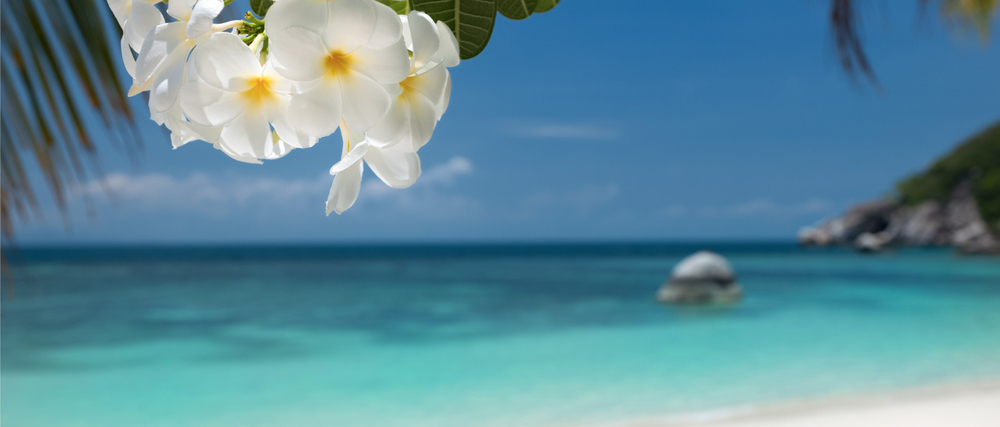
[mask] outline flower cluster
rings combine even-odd
[[[273,3],[263,20],[248,12],[245,20],[214,23],[226,4],[223,0],[169,0],[165,13],[175,20],[167,22],[153,0],[107,0],[124,33],[120,45],[126,69],[133,80],[129,95],[148,91],[151,119],[170,130],[174,148],[201,139],[238,161],[253,163],[280,158],[294,149],[308,148],[339,129],[343,142],[342,158],[329,169],[334,178],[325,213],[341,213],[350,208],[358,197],[365,163],[387,186],[404,189],[414,183],[421,172],[418,150],[429,141],[434,129],[448,105],[451,83],[448,67],[459,65],[458,43],[448,26],[417,10],[402,16],[376,0],[281,0]]]

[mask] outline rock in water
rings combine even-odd
[[[664,303],[688,304],[695,303],[729,303],[738,301],[742,296],[742,288],[736,281],[736,277],[728,261],[720,255],[710,251],[700,251],[684,259],[674,267],[669,281],[657,292],[657,300]]]
[[[870,253],[882,251],[887,240],[882,236],[883,232],[878,234],[866,232],[857,237],[854,243],[854,249],[860,252]]]

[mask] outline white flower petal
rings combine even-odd
[[[250,156],[246,156],[237,154],[231,151],[222,143],[217,141],[212,145],[217,149],[221,151],[230,157],[238,161],[246,163],[257,164],[263,164],[260,160],[254,157]]]
[[[361,140],[353,147],[347,153],[341,160],[331,167],[330,172],[331,175],[335,175],[347,169],[353,165],[361,161],[364,156],[370,151],[371,147],[367,141]],[[346,147],[346,141],[345,143],[345,149]]]
[[[145,39],[136,62],[136,80],[140,86],[145,84],[153,75],[169,54],[186,41],[184,33],[184,24],[180,22],[172,22],[170,23],[156,26]]]
[[[126,23],[124,33],[128,36],[129,44],[136,51],[141,53],[141,49],[145,39],[152,29],[165,22],[163,16],[156,7],[148,3],[134,0],[130,16]]]
[[[224,91],[200,81],[186,83],[182,88],[179,98],[183,113],[193,122],[206,126],[221,126],[231,122],[245,110],[246,103],[238,93]]]
[[[317,86],[325,80],[321,78],[316,80],[303,82],[291,80],[288,81],[291,85],[291,89],[290,93],[294,94],[301,93],[311,90]],[[277,62],[274,66],[277,67]]]
[[[277,72],[288,79],[299,81],[311,81],[322,77],[327,71],[325,62],[329,54],[318,34],[304,27],[290,27],[275,33],[269,37],[269,52],[276,61],[274,65]]]
[[[159,66],[156,74],[154,74],[150,103],[154,111],[161,112],[165,112],[176,104],[177,98],[182,86],[184,85],[186,59],[190,50],[194,45],[194,41],[189,41],[174,50]]]
[[[281,0],[276,2],[269,8],[266,18],[266,30],[273,44],[276,38],[280,38],[280,34],[286,29],[296,26],[300,26],[318,33],[326,26],[328,14],[328,7],[326,1],[308,0]]]
[[[128,73],[134,80],[136,75],[136,63],[135,58],[131,49],[128,44],[127,37],[123,36],[120,43],[120,47],[124,65]]]
[[[363,162],[357,162],[352,165],[335,176],[328,198],[326,205],[326,214],[329,215],[332,211],[340,214],[350,208],[355,202],[360,192],[361,183],[363,172]]]
[[[132,0],[108,0],[108,4],[112,12],[120,27],[124,29],[126,20],[127,20],[131,9]]]
[[[422,12],[416,11],[411,11],[408,16],[408,21],[412,46],[413,55],[412,62],[414,71],[422,69],[434,60],[435,56],[439,49],[440,43],[438,29],[433,21],[429,16]]]
[[[171,144],[174,149],[180,148],[190,142],[197,140],[198,138],[186,133],[171,130]]]
[[[395,144],[402,138],[404,133],[408,131],[409,125],[409,102],[401,102],[398,97],[393,99],[391,107],[385,117],[374,127],[367,134],[367,140],[375,147],[383,148]]]
[[[240,156],[262,158],[266,158],[266,145],[272,143],[270,126],[268,122],[263,108],[247,108],[233,120],[224,126],[220,134],[220,142],[232,152]]]
[[[186,120],[179,104],[176,104],[167,111],[162,113],[153,113],[152,119],[159,124],[164,126],[171,131],[172,144],[175,149],[189,142],[200,139],[205,141],[212,142],[216,141],[222,128],[201,126]]]
[[[375,9],[369,0],[336,0],[328,2],[329,11],[328,20],[322,32],[322,39],[325,45],[332,50],[339,50],[345,53],[349,53],[369,42],[376,27],[377,21]]]
[[[198,138],[204,141],[212,143],[219,140],[222,128],[220,127],[211,127],[203,126],[189,121],[185,124],[191,131],[194,134],[198,136]]]
[[[167,6],[167,14],[180,21],[188,21],[192,14],[192,8],[195,7],[195,0],[170,0]]]
[[[451,82],[450,73],[449,74],[446,69],[446,81],[445,90],[441,98],[438,103],[438,119],[439,121],[447,109],[450,101],[451,86]]]
[[[262,72],[261,77],[267,79],[269,90],[278,94],[289,95],[297,90],[293,87],[293,83],[275,71],[274,66],[274,61],[268,60],[264,66]]]
[[[166,114],[156,112],[151,109],[150,108],[151,113],[150,115],[150,119],[155,122],[158,126],[163,126],[166,120]]]
[[[194,140],[201,140],[212,143],[218,140],[222,129],[221,127],[210,127],[202,126],[192,122],[185,121],[181,118],[176,118],[169,117],[166,125],[171,129],[181,129],[185,137],[190,139],[184,143]],[[178,148],[181,144],[174,142],[174,148]]]
[[[393,188],[406,188],[412,185],[417,179],[421,172],[420,159],[416,152],[402,152],[375,148],[371,148],[363,158],[373,172],[387,185]]]
[[[368,43],[368,46],[375,49],[386,47],[399,41],[402,35],[402,31],[400,17],[392,8],[378,1],[370,2],[375,9],[376,15],[376,26]]]
[[[443,21],[438,21],[437,24],[439,34],[440,46],[438,53],[435,55],[436,61],[448,67],[453,67],[459,65],[460,61],[458,42],[454,34],[448,26]]]
[[[412,94],[407,97],[407,101],[409,105],[410,114],[408,138],[404,138],[401,142],[394,147],[401,151],[417,151],[430,140],[437,122],[437,107],[434,102],[421,94]]]
[[[360,73],[349,72],[339,78],[341,90],[343,94],[343,119],[351,129],[357,132],[366,132],[379,122],[387,112],[390,106],[390,99],[386,89],[370,78]]]
[[[192,10],[190,8],[190,18],[188,22],[186,30],[187,38],[194,39],[209,34],[214,20],[221,12],[225,6],[223,0],[199,0]],[[173,6],[173,0],[170,5]]]
[[[399,17],[401,24],[402,35],[407,48],[412,51],[412,42],[411,33],[409,29],[408,16],[404,15],[400,15]]]
[[[150,79],[141,84],[134,80],[132,86],[129,88],[128,95],[130,97],[134,96],[142,92],[149,90],[152,84],[152,80]]]
[[[237,35],[228,33],[215,33],[205,41],[200,43],[195,51],[195,68],[199,77],[208,84],[220,89],[237,92],[241,92],[249,89],[249,79],[255,79],[260,77],[262,68],[256,56],[250,49]]]
[[[293,95],[289,105],[288,118],[291,125],[306,134],[318,138],[332,134],[339,125],[343,109],[343,96],[338,81],[334,79],[323,79],[319,84],[307,91]]]
[[[318,138],[311,137],[295,128],[288,123],[287,117],[290,100],[290,96],[283,96],[279,95],[265,104],[268,122],[274,127],[277,137],[289,145],[295,148],[308,148],[314,145],[318,142]]]
[[[192,122],[185,121],[182,115],[166,114],[164,126],[170,129],[173,148],[178,148],[192,141],[199,140],[203,140],[209,142],[217,141],[221,131],[221,127],[207,127],[198,125]]]
[[[402,84],[411,90],[418,91],[437,104],[445,92],[448,76],[447,69],[443,65],[439,65],[421,74],[409,77]]]
[[[391,84],[400,82],[409,75],[410,62],[405,45],[401,38],[395,43],[383,49],[372,49],[365,47],[356,50],[351,56],[353,61],[349,68],[355,71],[360,72],[383,84]]]
[[[272,137],[273,143],[268,146],[266,152],[266,159],[271,160],[277,159],[285,156],[295,148],[279,138],[276,132],[272,130]]]

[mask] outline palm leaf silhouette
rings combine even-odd
[[[3,235],[6,240],[14,235],[13,219],[33,220],[41,217],[39,194],[44,185],[65,216],[68,190],[72,184],[99,173],[95,142],[109,139],[118,141],[128,150],[138,147],[139,141],[132,125],[134,115],[117,72],[120,53],[113,47],[120,33],[104,0],[2,0],[2,65],[2,113],[0,117],[2,172],[2,191],[0,195]],[[32,182],[32,170],[39,171],[44,183]]]
[[[830,20],[838,56],[843,69],[851,76],[862,75],[876,86],[879,86],[872,67],[863,47],[860,26],[860,13],[857,0],[831,0]],[[1000,5],[1000,0],[918,0],[923,8],[933,3],[939,3],[940,12],[943,18],[964,28],[974,28],[983,42],[988,41],[990,25]]]

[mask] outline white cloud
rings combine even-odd
[[[686,207],[679,205],[673,205],[660,210],[655,216],[658,218],[662,218],[666,219],[671,218],[675,218],[683,216],[687,211]]]
[[[726,213],[731,216],[795,216],[827,212],[832,209],[832,205],[827,201],[820,199],[810,199],[800,203],[790,204],[780,204],[768,199],[757,199],[748,202],[733,206],[726,210]]]
[[[533,138],[548,139],[573,139],[606,140],[618,138],[618,133],[612,129],[586,125],[550,124],[534,125],[512,127],[511,130],[515,135]]]
[[[436,165],[423,171],[415,184],[408,189],[392,189],[373,176],[366,173],[366,178],[357,204],[352,208],[367,214],[375,212],[404,212],[414,215],[431,218],[452,218],[476,214],[483,209],[480,201],[454,193],[453,188],[461,176],[472,174],[474,169],[472,162],[465,157],[455,156],[445,163]]]
[[[546,190],[534,193],[528,196],[521,201],[519,210],[513,214],[518,218],[532,218],[538,215],[543,210],[569,207],[575,210],[577,214],[584,216],[589,214],[596,208],[614,201],[620,193],[620,186],[613,184],[594,186],[586,186],[563,192],[558,192],[551,190]]]
[[[466,157],[456,156],[451,158],[448,162],[433,167],[426,172],[422,173],[418,183],[423,186],[434,185],[452,185],[458,176],[467,175],[473,173],[473,165]]]
[[[314,179],[283,179],[264,177],[226,176],[213,176],[203,173],[194,173],[182,178],[156,173],[133,176],[123,173],[111,173],[103,178],[83,184],[74,190],[78,196],[108,196],[123,210],[158,211],[199,213],[217,218],[248,214],[260,217],[275,216],[311,209],[321,213],[333,178],[325,173]],[[480,210],[480,202],[452,193],[451,189],[461,177],[473,173],[473,163],[465,157],[457,156],[444,163],[428,168],[413,186],[404,190],[392,189],[381,182],[370,170],[366,171],[362,191],[357,203],[350,211],[364,211],[368,215],[383,210],[389,212],[404,212],[436,218],[460,215]]]
[[[824,199],[810,199],[799,203],[783,204],[775,202],[770,199],[760,198],[726,207],[704,206],[692,208],[680,205],[673,205],[657,211],[654,216],[661,219],[676,218],[692,214],[699,217],[789,217],[827,213],[834,210],[834,205]]]
[[[322,206],[324,188],[329,186],[330,178],[325,174],[313,180],[300,179],[290,180],[265,177],[255,178],[226,176],[222,177],[211,176],[204,173],[192,173],[182,179],[163,174],[153,173],[134,176],[122,173],[112,173],[99,180],[83,184],[75,189],[77,195],[94,197],[106,195],[124,207],[148,211],[195,212],[217,217],[224,217],[238,211],[244,211],[248,208],[268,205],[288,208],[292,202],[302,202]],[[311,197],[317,199],[317,203],[308,203]]]
[[[159,173],[133,175],[117,172],[106,175],[101,179],[82,184],[74,190],[77,197],[110,197],[120,211],[155,211],[197,213],[216,218],[222,218],[238,215],[250,215],[259,218],[284,217],[293,211],[296,215],[311,209],[321,215],[333,178],[324,172],[313,179],[284,179],[267,177],[229,176],[213,176],[203,173],[193,173],[181,178]],[[382,183],[370,170],[366,171],[362,190],[357,203],[348,213],[359,210],[372,215],[383,210],[389,213],[404,212],[436,218],[460,215],[480,210],[480,202],[453,193],[452,188],[460,178],[473,172],[473,163],[465,157],[457,156],[444,163],[427,168],[413,186],[404,190],[392,189]]]

